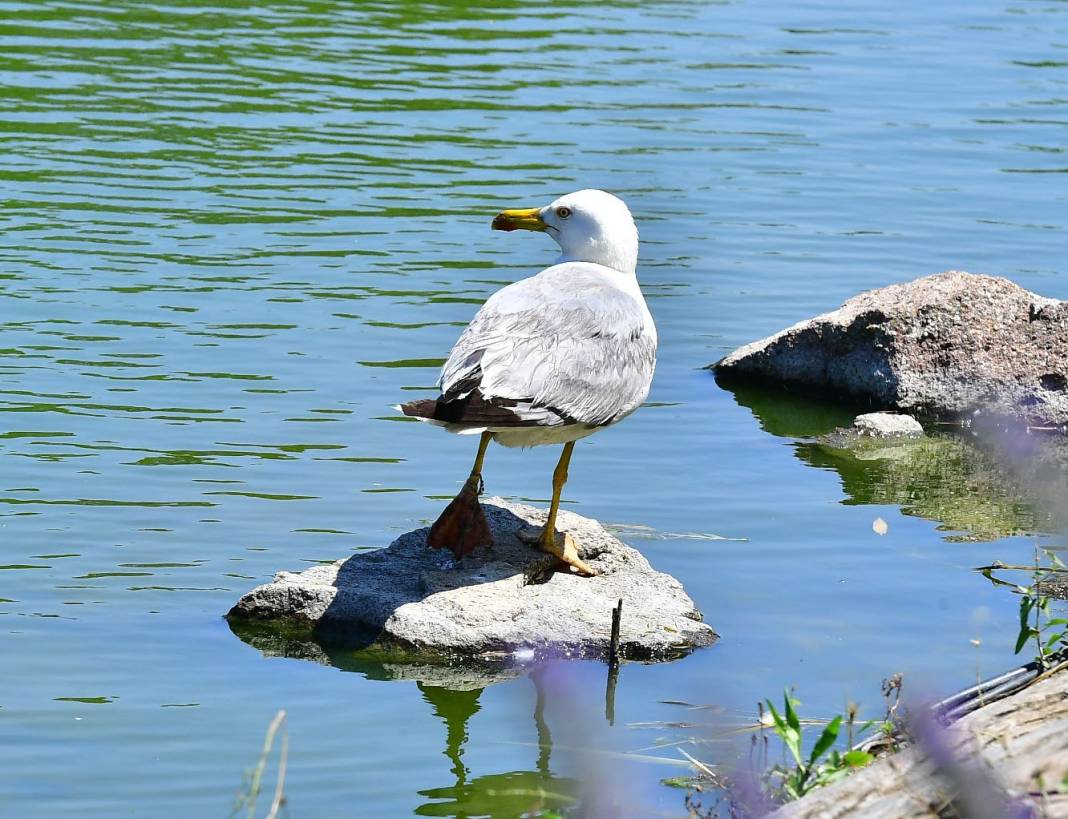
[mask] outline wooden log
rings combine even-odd
[[[975,711],[937,735],[939,765],[919,746],[879,759],[869,767],[770,814],[777,819],[830,819],[862,816],[868,819],[925,819],[943,816],[951,803],[971,816],[1005,816],[1004,801],[1030,802],[1039,816],[1068,816],[1068,795],[1062,785],[1068,773],[1068,671],[1061,671],[1017,693]],[[976,783],[989,783],[991,792],[999,791],[1002,798],[975,807]]]

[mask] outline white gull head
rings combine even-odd
[[[526,229],[546,232],[558,243],[562,252],[558,262],[586,262],[595,263],[629,275],[635,275],[638,255],[638,233],[629,209],[621,199],[602,190],[586,189],[564,195],[542,208],[519,209],[502,211],[493,221],[493,228],[500,230]]]

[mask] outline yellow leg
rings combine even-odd
[[[553,551],[552,545],[555,541],[555,525],[562,491],[568,476],[568,468],[574,446],[574,440],[565,444],[559,461],[553,473],[552,496],[548,517],[541,538],[543,550]]]
[[[568,476],[568,467],[575,442],[569,442],[564,445],[562,454],[553,474],[553,490],[549,512],[545,526],[537,537],[538,548],[557,557],[561,562],[578,574],[585,576],[594,576],[596,572],[581,560],[574,540],[567,533],[558,535],[555,527],[561,494]]]
[[[485,454],[488,446],[492,438],[493,433],[489,432],[485,432],[481,434],[478,450],[475,461],[471,472],[472,476],[481,475]]]

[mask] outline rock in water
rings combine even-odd
[[[924,437],[924,430],[919,421],[909,415],[881,412],[858,415],[851,426],[837,428],[826,434],[820,436],[816,439],[820,444],[839,449],[847,449],[866,460],[878,457],[880,452],[891,452],[885,447]]]
[[[872,437],[906,437],[911,438],[923,436],[923,427],[917,420],[907,415],[879,412],[859,415],[854,421],[853,427],[858,433]]]
[[[980,409],[1039,425],[1068,425],[1068,303],[1041,297],[1003,278],[952,271],[859,294],[838,309],[795,325],[775,335],[740,348],[712,366],[718,376],[786,382],[863,399],[880,406],[942,416],[958,416]]]
[[[558,514],[557,529],[570,533],[580,546],[580,556],[599,573],[591,579],[548,570],[555,560],[516,539],[517,529],[544,523],[546,511],[493,498],[482,504],[496,545],[456,560],[446,551],[427,548],[425,528],[404,534],[385,549],[361,553],[333,564],[317,566],[298,573],[284,572],[244,595],[228,614],[229,621],[269,621],[311,628],[318,640],[391,649],[423,659],[504,656],[605,657],[609,644],[612,608],[621,597],[624,602],[621,633],[622,654],[631,659],[667,659],[711,643],[717,638],[676,579],[654,570],[642,555],[607,532],[598,522],[563,510]]]

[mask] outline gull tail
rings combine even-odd
[[[420,399],[401,404],[393,405],[393,407],[404,415],[424,421],[440,421],[436,416],[438,409],[438,400],[434,399]]]
[[[450,432],[461,434],[479,434],[486,431],[487,427],[485,423],[469,421],[456,413],[454,409],[445,402],[439,399],[421,399],[397,405],[392,406],[405,416],[446,428]]]

